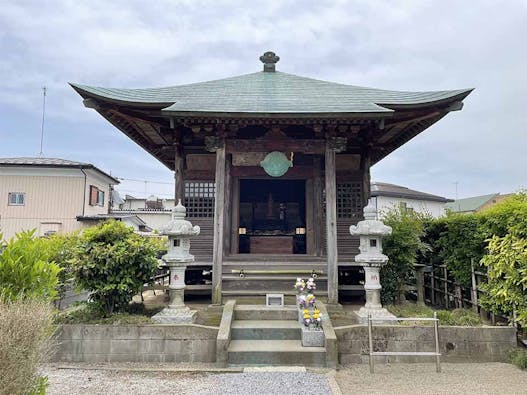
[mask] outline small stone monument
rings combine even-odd
[[[355,261],[364,267],[365,275],[365,282],[364,286],[366,294],[366,304],[357,313],[360,323],[367,323],[369,314],[378,323],[384,318],[391,318],[396,317],[382,307],[380,295],[381,288],[380,281],[380,268],[387,263],[388,257],[382,253],[382,237],[391,234],[392,228],[386,225],[381,221],[377,220],[377,212],[375,207],[370,203],[364,209],[364,220],[355,225],[350,226],[350,231],[351,235],[360,236],[360,253],[355,257]]]
[[[195,318],[196,311],[191,310],[184,304],[185,274],[185,270],[189,263],[194,262],[194,256],[189,253],[190,245],[190,238],[200,234],[200,226],[193,226],[189,221],[185,220],[186,210],[179,199],[178,203],[174,208],[172,212],[172,220],[164,227],[160,229],[160,234],[168,236],[168,252],[161,258],[169,267],[170,280],[169,293],[169,305],[160,312],[152,317],[152,320],[157,323],[192,323]]]

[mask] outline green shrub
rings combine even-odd
[[[108,315],[116,311],[123,311],[131,300],[132,296],[140,292],[143,286],[154,274],[157,268],[156,249],[152,242],[134,233],[133,229],[120,222],[112,220],[85,230],[76,246],[73,261],[73,268],[77,284],[83,289],[91,291],[93,300],[99,303]]]
[[[488,254],[483,257],[482,262],[487,268],[488,282],[481,286],[487,293],[482,296],[481,303],[493,312],[503,312],[512,315],[513,311],[516,310],[516,319],[523,326],[527,326],[527,238],[520,238],[511,234],[509,234],[504,237],[493,236],[489,241],[488,250]]]
[[[46,300],[53,299],[57,294],[58,277],[60,272],[59,266],[54,263],[51,258],[49,249],[45,239],[35,238],[34,236],[35,230],[30,231],[23,231],[19,233],[13,238],[6,242],[1,242],[0,255],[0,292],[4,298],[12,299],[21,296],[29,298],[38,298]]]
[[[45,362],[52,352],[52,343],[51,338],[53,331],[52,319],[53,309],[51,305],[45,301],[26,298],[14,299],[3,297],[0,301],[0,394],[43,394],[47,385],[47,378],[38,375],[38,368],[41,363]]]
[[[82,302],[56,314],[54,321],[57,324],[117,324],[121,325],[132,324],[144,324],[153,323],[149,317],[160,310],[148,311],[143,308],[138,308],[131,304],[131,308],[127,312],[114,313],[108,316],[105,310],[102,309],[100,304],[95,302]]]
[[[517,348],[509,351],[509,358],[512,364],[516,365],[519,368],[523,370],[527,370],[527,350],[519,348]]]
[[[60,269],[58,277],[58,285],[57,289],[58,293],[58,301],[56,306],[60,308],[60,300],[64,297],[65,293],[72,285],[73,276],[72,261],[74,256],[76,243],[78,242],[79,235],[76,232],[71,234],[56,234],[44,240],[47,250],[50,261],[51,259]]]
[[[387,264],[381,269],[381,282],[382,288],[381,297],[384,304],[397,302],[400,296],[403,291],[406,284],[413,274],[413,267],[417,260],[418,255],[424,253],[428,247],[421,239],[424,229],[424,221],[426,216],[415,212],[411,212],[402,207],[398,207],[381,214],[384,223],[392,228],[392,234],[384,238],[383,243],[383,253],[388,256],[389,260]]]
[[[453,310],[437,310],[437,317],[439,320],[440,325],[451,326],[476,326],[481,325],[481,321],[478,315],[472,311],[467,309],[457,309]],[[427,306],[414,303],[405,303],[403,304],[386,306],[390,312],[398,317],[429,318],[433,317],[434,310]],[[409,321],[408,325],[418,324],[418,322],[413,322]]]
[[[437,220],[438,226],[442,227],[439,237],[434,246],[435,248],[434,254],[440,257],[441,261],[446,264],[455,281],[461,285],[466,286],[471,286],[471,260],[478,264],[484,253],[485,240],[488,235],[481,223],[480,216],[476,215],[456,214],[451,214],[446,217]]]
[[[503,237],[507,234],[512,234],[520,238],[527,238],[527,194],[524,190],[508,197],[496,204],[490,207],[479,214],[481,220],[487,232],[487,237],[496,236]]]

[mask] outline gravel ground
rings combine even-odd
[[[527,372],[520,370],[513,365],[502,363],[491,363],[455,364],[441,363],[442,373],[436,373],[434,364],[398,364],[388,365],[375,365],[375,374],[370,375],[368,365],[351,365],[337,372],[336,378],[343,394],[361,393],[374,394],[502,394],[527,394]]]
[[[232,394],[285,395],[319,395],[332,394],[325,368],[312,372],[261,372],[227,373],[149,372],[105,370],[92,370],[103,365],[86,364],[87,369],[62,369],[52,364],[44,367],[41,372],[49,377],[48,394],[66,394],[70,395],[103,393],[104,395],[123,394],[129,395],[158,393],[173,394],[228,395]],[[375,374],[370,375],[368,365],[350,365],[338,371],[335,378],[343,394],[363,393],[372,394],[527,394],[527,373],[509,364],[500,363],[456,364],[442,363],[442,373],[436,374],[434,364],[399,364],[387,365],[379,364],[375,366]],[[129,364],[112,364],[112,368],[129,369],[141,369],[145,367],[156,369],[185,368],[208,369],[208,364],[167,364],[151,365]]]
[[[326,376],[317,373],[297,372],[271,372],[225,373],[220,374],[206,373],[147,372],[132,372],[101,370],[61,369],[54,366],[48,366],[42,369],[42,373],[48,376],[49,383],[48,394],[66,394],[71,395],[104,393],[105,395],[122,394],[130,395],[159,393],[185,395],[190,394],[210,395],[249,394],[268,395],[287,394],[295,395],[306,394],[315,395],[332,394]]]

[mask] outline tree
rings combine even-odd
[[[381,298],[383,303],[393,303],[400,300],[400,296],[404,291],[404,287],[413,274],[413,266],[417,260],[418,254],[427,250],[428,246],[421,240],[424,230],[424,222],[427,217],[425,215],[408,210],[404,207],[396,207],[386,212],[382,213],[382,218],[384,223],[392,228],[392,234],[384,238],[383,243],[383,253],[387,255],[389,259],[388,263],[381,269],[381,281],[382,289]]]
[[[128,304],[133,296],[141,291],[143,286],[154,274],[158,265],[156,257],[157,250],[154,244],[149,240],[134,233],[133,229],[114,219],[84,230],[76,247],[73,259],[73,269],[77,283],[81,288],[91,291],[92,299],[100,304],[106,313],[110,314],[117,310],[122,311]]]

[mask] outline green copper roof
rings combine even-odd
[[[75,84],[71,84],[74,89],[85,98],[91,98],[132,105],[156,105],[168,113],[268,113],[272,114],[333,113],[371,113],[389,115],[394,111],[390,108],[405,107],[420,107],[454,101],[460,101],[470,93],[470,89],[446,91],[416,92],[392,91],[367,88],[323,81],[280,72],[262,72],[249,74],[213,81],[170,87],[146,89],[122,89],[97,87]]]
[[[467,198],[462,199],[458,199],[445,205],[445,208],[454,212],[474,212],[476,211],[489,201],[499,195],[499,193],[494,193],[492,194],[484,195]]]

